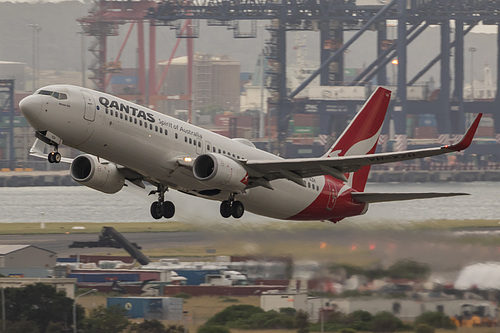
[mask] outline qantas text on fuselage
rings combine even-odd
[[[79,183],[109,194],[119,192],[127,181],[142,188],[145,180],[156,187],[157,200],[152,203],[150,213],[155,218],[173,218],[176,206],[165,196],[169,188],[208,199],[221,201],[220,212],[222,217],[240,218],[246,210],[262,215],[280,219],[303,220],[327,220],[335,222],[347,217],[366,213],[369,202],[375,202],[431,198],[465,194],[461,193],[365,193],[364,189],[371,165],[428,157],[462,150],[470,146],[481,117],[480,113],[460,142],[446,146],[390,153],[374,153],[390,99],[390,91],[378,87],[329,150],[320,158],[284,159],[256,148],[250,141],[243,139],[230,139],[201,128],[105,93],[70,85],[55,85],[41,88],[20,102],[21,111],[36,131],[37,139],[31,150],[32,155],[44,156],[44,146],[49,145],[48,161],[52,163],[69,162],[71,177]],[[84,153],[73,159],[63,158],[57,150],[62,143],[80,150]]]

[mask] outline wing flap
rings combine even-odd
[[[358,192],[350,193],[354,199],[359,202],[370,203],[374,203],[395,201],[399,201],[419,199],[425,199],[443,197],[457,196],[470,195],[467,193],[440,193],[436,192],[416,193],[380,193]]]

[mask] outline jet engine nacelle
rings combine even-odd
[[[235,192],[243,191],[246,187],[248,183],[248,173],[242,165],[236,161],[223,155],[217,154],[205,154],[197,157],[193,164],[193,171],[195,178],[212,186],[215,188]]]
[[[96,156],[84,154],[76,157],[71,164],[70,169],[71,178],[77,182],[84,185],[99,191],[110,194],[113,194],[121,190],[124,185],[125,179],[124,175],[121,171],[117,169],[116,165],[112,163],[101,163]]]

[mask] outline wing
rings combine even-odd
[[[302,178],[312,177],[322,175],[330,175],[343,181],[347,181],[344,173],[354,172],[365,166],[369,165],[389,163],[429,157],[463,150],[470,146],[475,133],[478,127],[482,114],[478,115],[461,140],[461,141],[453,145],[449,145],[438,147],[405,151],[362,155],[358,155],[323,158],[318,158],[271,160],[249,160],[244,164],[250,175],[254,180],[254,185],[263,185],[257,183],[263,179],[267,181],[282,178],[286,178],[299,184],[303,185]]]
[[[358,192],[354,192],[350,194],[357,202],[373,203],[408,200],[421,199],[456,196],[469,195],[468,193],[438,193],[434,192],[420,193],[378,193]]]

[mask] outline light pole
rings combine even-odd
[[[86,292],[76,297],[75,298],[73,305],[73,332],[76,333],[77,333],[77,329],[76,312],[76,305],[79,298],[87,295],[94,292],[97,292],[97,289],[93,289],[91,290]]]
[[[86,78],[85,74],[86,66],[85,47],[85,32],[82,25],[82,31],[76,33],[81,35],[81,86],[84,87],[86,86]]]
[[[474,52],[475,52],[478,50],[474,47],[470,47],[469,50],[471,54],[471,85],[472,99],[474,99],[474,72],[473,67],[474,69]]]
[[[38,77],[38,60],[38,39],[38,34],[41,30],[42,29],[39,24],[28,24],[29,27],[33,29],[32,42],[32,90],[35,91]]]
[[[5,291],[3,286],[1,287],[1,293],[2,311],[2,332],[6,333],[6,312],[5,305],[6,307],[5,296]]]

